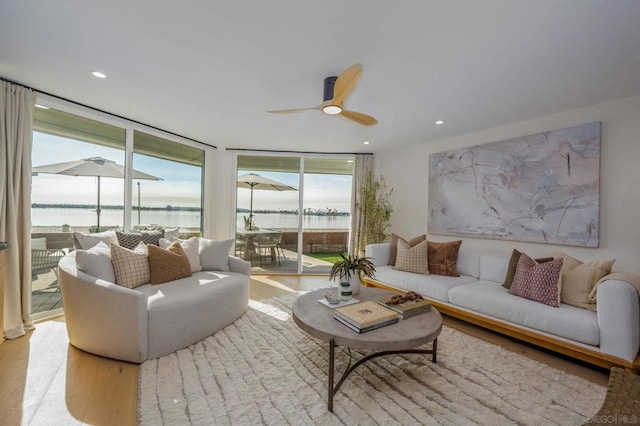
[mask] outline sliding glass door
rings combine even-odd
[[[350,222],[350,212],[353,163],[351,159],[344,157],[292,155],[239,155],[237,159],[236,254],[252,262],[252,273],[292,273],[327,274],[339,254],[347,251]]]

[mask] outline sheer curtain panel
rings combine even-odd
[[[34,328],[30,317],[31,307],[31,293],[30,206],[32,126],[36,95],[32,90],[0,80],[0,241],[8,241],[11,245],[5,254],[5,262],[4,335],[7,340],[25,335],[25,331]]]

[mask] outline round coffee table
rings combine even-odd
[[[333,318],[333,310],[319,302],[324,296],[328,289],[321,289],[298,296],[292,307],[293,319],[298,326],[310,335],[329,343],[328,411],[333,412],[333,398],[348,375],[358,366],[370,359],[385,355],[403,353],[415,353],[432,354],[432,362],[436,363],[437,349],[437,339],[442,329],[442,316],[433,306],[429,312],[423,313],[397,323],[360,334],[352,330]],[[334,369],[335,349],[336,345],[354,349],[371,350],[375,352],[362,358],[352,365],[350,359],[347,368],[334,388]],[[361,301],[376,299],[384,296],[398,294],[383,289],[363,287],[355,298]],[[414,349],[429,342],[433,342],[432,349]]]

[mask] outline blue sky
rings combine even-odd
[[[137,203],[137,182],[140,182],[141,202],[142,206],[199,206],[201,194],[200,184],[201,178],[201,168],[146,156],[134,154],[133,169],[162,178],[162,181],[134,180],[133,195],[133,203]],[[36,132],[34,132],[33,140],[32,163],[33,167],[99,156],[124,165],[124,152],[120,150]],[[74,204],[95,204],[97,197],[97,179],[93,177],[80,177],[44,174],[32,177],[32,202],[47,204],[69,203]],[[308,208],[321,209],[329,208],[349,212],[351,191],[351,176],[306,174],[305,180],[304,206]],[[254,209],[287,210],[298,209],[298,191],[254,191]],[[101,204],[123,205],[124,179],[101,178]],[[299,188],[298,173],[288,173],[253,171],[266,177]],[[239,207],[250,208],[250,190],[241,188],[237,191],[237,202]],[[241,171],[240,176],[251,171]]]

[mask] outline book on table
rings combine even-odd
[[[387,321],[363,328],[359,328],[349,322],[344,320],[338,316],[334,316],[334,320],[335,319],[351,329],[356,332],[361,334],[379,328],[389,325],[394,324],[399,322],[399,318],[395,318]]]
[[[430,311],[432,306],[431,303],[423,299],[413,300],[409,300],[395,304],[389,303],[391,298],[388,295],[377,300],[379,304],[400,314],[400,319],[406,319],[422,313]]]
[[[334,318],[338,320],[342,323],[352,326],[351,328],[360,333],[394,323],[399,321],[399,314],[379,304],[375,301],[363,301],[355,304],[334,309]]]

